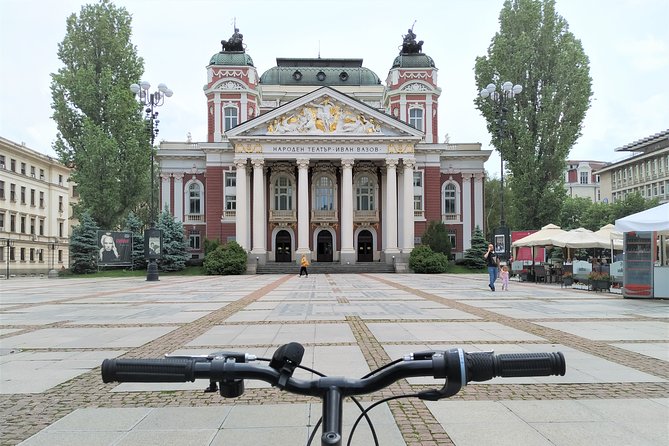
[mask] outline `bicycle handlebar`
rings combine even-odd
[[[496,355],[492,352],[466,352],[458,348],[444,351],[414,353],[402,361],[380,370],[365,378],[355,379],[340,377],[324,377],[308,380],[282,376],[282,372],[269,366],[246,363],[250,355],[222,351],[220,356],[155,359],[105,359],[101,367],[102,378],[105,383],[114,382],[191,382],[197,379],[208,379],[212,381],[230,382],[246,379],[262,380],[292,393],[313,396],[322,396],[330,388],[337,387],[343,396],[363,395],[382,389],[403,378],[423,376],[447,379],[443,389],[421,392],[417,396],[422,399],[435,400],[451,396],[458,392],[462,386],[472,381],[486,381],[496,377],[515,377],[564,375],[566,370],[565,358],[561,352],[513,354],[502,354]]]

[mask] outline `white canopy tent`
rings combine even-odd
[[[595,234],[595,233],[587,229],[581,227],[558,235],[554,238],[553,243],[554,246],[566,248],[591,248],[598,247],[599,239]]]
[[[619,219],[615,221],[615,230],[620,232],[643,231],[669,232],[669,202],[650,209]]]
[[[607,248],[617,250],[623,250],[623,236],[621,232],[615,230],[615,225],[611,224],[607,224],[594,233],[598,240],[598,247],[603,248]]]
[[[527,236],[512,243],[512,247],[520,247],[527,246],[531,247],[536,246],[549,246],[554,245],[553,240],[567,232],[563,230],[560,227],[553,224],[548,224],[538,231]]]

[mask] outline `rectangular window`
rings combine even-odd
[[[36,225],[35,227],[36,220],[35,218],[31,218],[30,221],[30,234],[34,235],[36,234],[35,229],[36,231]]]
[[[410,108],[409,111],[409,120],[408,124],[413,127],[419,130],[423,131],[423,110],[418,108]]]
[[[237,108],[233,107],[225,107],[224,110],[224,121],[225,131],[227,131],[234,127],[238,125],[238,117]]]
[[[31,166],[30,170],[31,172],[31,177],[34,178],[36,177],[36,170],[35,166]]]
[[[26,218],[25,216],[21,216],[20,219],[20,232],[22,233],[26,233]]]
[[[45,178],[45,174],[44,169],[40,169],[40,180],[44,180]]]
[[[14,247],[10,247],[10,261],[15,261],[15,249]]]
[[[418,195],[414,195],[414,210],[417,211],[422,211],[422,196]]]
[[[58,183],[61,187],[63,184],[63,175],[59,175],[58,177],[59,179],[58,178]]]
[[[11,214],[10,217],[10,232],[16,232],[16,216],[13,214]]]
[[[26,163],[21,163],[21,168],[20,173],[24,175],[26,175]]]
[[[30,262],[34,262],[35,260],[35,250],[34,248],[30,248],[29,253],[29,258]]]
[[[235,210],[236,210],[236,196],[234,195],[226,195],[225,200],[225,209],[230,211]]]
[[[63,212],[64,208],[63,203],[63,196],[59,196],[59,212]]]
[[[226,172],[225,175],[225,187],[236,187],[236,172]]]
[[[5,262],[5,251],[4,247],[1,247],[0,250],[0,262]]]
[[[39,206],[42,210],[44,207],[44,192],[42,191],[40,191],[39,196]]]
[[[14,184],[10,184],[10,201],[14,203],[15,201],[16,203],[16,185]]]
[[[194,250],[199,250],[200,248],[200,236],[199,232],[191,232],[189,235],[189,247]]]
[[[59,222],[59,237],[64,237],[64,227],[63,222]]]
[[[38,260],[41,264],[44,260],[43,259],[43,254],[44,250],[42,249],[37,250]]]
[[[26,204],[26,187],[22,186],[21,187],[21,194],[20,196],[21,200],[21,204]]]
[[[588,178],[589,175],[587,171],[583,172],[580,172],[580,184],[587,184],[589,183]]]
[[[0,212],[0,230],[3,231],[4,231],[5,223],[5,214],[4,210]],[[0,251],[2,248],[2,246],[0,246]]]
[[[449,230],[448,233],[448,237],[451,245],[451,249],[454,250],[456,250],[457,246],[457,235],[455,231],[456,230]]]
[[[63,251],[59,249],[58,252],[58,263],[63,263]]]
[[[34,207],[35,205],[35,189],[31,189],[30,198],[30,205]]]
[[[26,257],[25,254],[25,248],[20,248],[20,260],[21,262],[25,262]]]
[[[0,167],[1,169],[5,169],[6,167],[6,162],[5,157],[4,155],[0,155]]]
[[[44,219],[40,219],[39,222],[39,235],[44,235]]]
[[[413,174],[413,183],[414,187],[418,187],[422,188],[423,179],[422,176],[422,171],[414,171]]]
[[[4,181],[0,181],[0,199],[4,200],[5,198],[5,183]]]
[[[10,167],[12,172],[16,172],[16,161],[15,159],[11,159],[10,162]]]

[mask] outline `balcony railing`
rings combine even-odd
[[[292,223],[297,221],[296,212],[292,210],[269,210],[269,221],[276,223]]]
[[[378,222],[379,220],[378,210],[354,210],[353,215],[354,222]]]
[[[422,210],[414,210],[414,218],[417,219],[423,219],[424,217],[424,211]]]
[[[235,221],[236,217],[236,210],[225,210],[224,212],[223,210],[222,221]]]
[[[452,222],[459,222],[461,221],[461,217],[459,213],[448,213],[446,214],[442,214],[442,221],[443,223]]]
[[[185,217],[185,223],[195,223],[204,222],[205,218],[204,214],[186,214]]]
[[[338,210],[316,210],[311,212],[311,222],[338,222]]]

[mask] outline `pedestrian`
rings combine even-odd
[[[308,273],[307,268],[309,265],[309,263],[306,257],[306,255],[302,255],[300,263],[301,267],[299,276],[301,277],[303,273],[308,277]]]
[[[493,244],[489,244],[487,252],[484,255],[488,269],[489,275],[489,287],[491,291],[495,292],[495,283],[497,276],[499,265],[499,260],[495,253]]]
[[[509,271],[507,266],[506,265],[501,268],[500,276],[502,283],[502,290],[508,291],[509,281]]]

